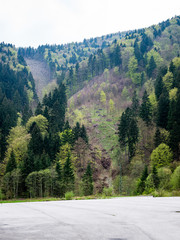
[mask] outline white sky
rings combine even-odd
[[[14,44],[18,47],[21,46],[25,47],[30,46],[36,47],[43,44],[60,44],[74,41],[75,42],[83,41],[84,38],[88,38],[95,37],[126,30],[131,30],[149,26],[180,14],[180,0],[114,0],[0,0],[0,42],[10,43]]]

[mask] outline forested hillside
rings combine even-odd
[[[0,50],[0,72],[1,86],[0,99],[1,158],[0,163],[1,185],[1,194],[4,198],[27,197],[64,196],[66,192],[72,191],[78,196],[103,193],[110,194],[114,193],[131,195],[135,194],[178,195],[180,187],[180,162],[179,158],[180,128],[180,56],[180,18],[179,16],[148,28],[113,34],[83,41],[82,43],[72,43],[64,45],[46,45],[40,46],[36,49],[30,47],[17,49],[13,46],[2,43]]]

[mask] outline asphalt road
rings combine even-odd
[[[180,198],[164,198],[142,197],[126,197],[121,198],[98,200],[65,201],[47,202],[25,203],[16,203],[0,204],[0,239],[5,240],[27,240],[43,240],[88,240],[149,240],[176,240],[180,239]]]

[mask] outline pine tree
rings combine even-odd
[[[136,91],[134,91],[132,99],[132,103],[131,107],[133,114],[133,115],[137,116],[139,112],[139,102]]]
[[[30,150],[32,151],[34,155],[38,155],[40,156],[42,154],[43,150],[43,139],[39,128],[37,124],[34,122],[31,127],[30,129],[31,137],[32,135],[29,145]]]
[[[157,128],[155,134],[154,139],[154,143],[155,147],[157,147],[162,143],[161,134],[159,128]]]
[[[58,180],[61,181],[62,181],[62,176],[63,178],[62,173],[62,168],[60,163],[59,160],[56,164],[56,171],[58,175]]]
[[[63,180],[65,188],[65,192],[74,190],[74,173],[72,168],[71,159],[71,155],[69,151],[67,157],[63,170]]]
[[[147,165],[146,165],[143,171],[137,187],[137,192],[138,194],[142,194],[144,192],[145,188],[145,182],[148,176],[148,170]]]
[[[88,144],[88,138],[85,126],[83,125],[82,125],[80,137]]]
[[[159,99],[158,106],[157,121],[157,125],[160,127],[167,129],[168,120],[169,104],[170,103],[169,100],[169,94],[165,87]]]
[[[39,102],[36,109],[35,114],[36,116],[41,114],[42,116],[43,114],[43,112],[41,103]]]
[[[139,132],[138,126],[137,125],[137,121],[133,115],[132,110],[129,108],[127,108],[125,112],[122,114],[119,125],[118,126],[118,133],[120,146],[124,148],[128,147],[128,156],[129,160],[134,156],[136,148],[136,144],[138,140]]]
[[[6,173],[13,171],[17,166],[15,157],[14,152],[12,149],[11,154],[6,167]]]
[[[152,77],[153,73],[153,71],[154,71],[156,67],[156,62],[155,64],[154,58],[155,57],[151,56],[147,70],[147,73],[148,77]]]
[[[85,196],[90,195],[94,194],[93,193],[93,185],[92,172],[90,164],[88,164],[87,167],[86,172],[85,172],[82,180],[83,184],[83,193]]]
[[[142,99],[142,103],[140,109],[140,116],[145,122],[147,126],[151,123],[152,115],[152,107],[148,96],[147,91],[145,91]]]
[[[158,188],[159,184],[159,179],[157,169],[155,165],[153,165],[152,172],[152,176],[154,185],[156,189]]]

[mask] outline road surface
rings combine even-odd
[[[57,240],[129,240],[176,240],[180,239],[180,198],[176,197],[168,198],[138,197],[122,197],[124,198],[119,198],[99,200],[82,200],[45,202],[23,203],[14,203],[0,204],[0,239],[5,240]]]

